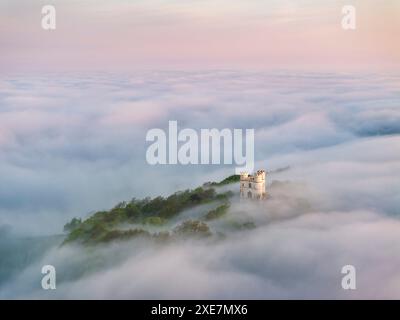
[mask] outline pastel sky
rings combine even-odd
[[[134,0],[93,0],[79,1],[75,0],[29,1],[2,0],[0,4],[0,70],[12,71],[121,70],[172,68],[298,68],[310,70],[329,69],[344,71],[355,69],[370,70],[400,70],[400,0],[349,0],[345,1],[307,0]],[[57,28],[54,32],[41,30],[41,7],[47,4],[55,5],[57,12]],[[343,5],[355,5],[357,12],[357,29],[353,31],[344,31],[341,26]]]

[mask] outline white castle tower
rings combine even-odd
[[[241,173],[240,178],[240,194],[241,198],[260,199],[258,200],[266,199],[265,185],[266,181],[266,174],[265,170],[259,170],[253,175],[251,175],[246,172]]]

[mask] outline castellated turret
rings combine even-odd
[[[258,170],[254,175],[250,175],[246,172],[240,173],[240,192],[241,198],[246,198],[262,200],[266,198],[265,186],[266,182],[266,174],[265,170]]]

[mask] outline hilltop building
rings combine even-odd
[[[265,170],[259,170],[253,175],[251,175],[246,172],[240,173],[240,194],[241,198],[247,198],[252,199],[263,200],[267,198],[265,188],[266,178],[266,174]]]

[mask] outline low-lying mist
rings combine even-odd
[[[161,299],[322,298],[349,299],[366,298],[400,299],[400,195],[400,146],[398,77],[349,76],[332,74],[302,75],[227,72],[192,74],[184,73],[144,74],[124,77],[87,79],[83,94],[77,79],[49,82],[42,79],[1,79],[0,172],[3,181],[0,190],[0,298],[58,299],[147,298]],[[177,191],[202,185],[205,181],[218,181],[232,174],[233,168],[222,166],[149,166],[145,161],[145,135],[148,128],[166,127],[168,120],[178,120],[182,127],[201,128],[256,128],[256,169],[267,169],[267,201],[239,201],[238,183],[220,189],[234,191],[227,214],[217,219],[206,221],[213,235],[202,238],[178,238],[162,243],[139,238],[93,246],[73,244],[63,245],[62,226],[73,217],[88,217],[92,212],[111,208],[122,200],[171,194]],[[187,219],[200,219],[217,204],[211,203],[185,210],[159,228],[148,226],[148,231],[171,230]],[[41,287],[41,267],[48,264],[54,265],[57,272],[57,289],[45,291]],[[341,286],[341,268],[349,263],[357,269],[357,289],[345,291]]]

